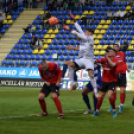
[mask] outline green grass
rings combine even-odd
[[[92,117],[91,114],[87,115],[82,114],[86,108],[81,95],[81,90],[72,91],[70,94],[67,90],[61,90],[60,95],[60,99],[62,103],[65,116],[65,119],[61,120],[57,119],[58,115],[57,110],[50,96],[46,99],[48,112],[50,113],[49,116],[45,117],[27,116],[33,114],[37,114],[42,112],[39,106],[38,99],[37,100],[38,94],[40,89],[31,88],[9,87],[0,87],[0,117],[9,117],[4,119],[0,119],[0,134],[43,134],[41,133],[48,134],[103,134],[134,134],[134,108],[131,103],[134,92],[127,92],[127,96],[125,106],[123,113],[119,114],[117,118],[112,118],[112,113],[108,113],[107,111],[109,107],[109,103],[106,95],[106,97],[104,101],[98,117]],[[21,116],[20,115],[25,117],[8,118],[11,116]],[[118,96],[116,104],[119,106],[119,91]],[[89,94],[91,104],[93,105],[92,97]]]

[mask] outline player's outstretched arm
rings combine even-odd
[[[75,47],[71,46],[67,46],[66,49],[68,50],[72,50],[79,51],[79,46]]]

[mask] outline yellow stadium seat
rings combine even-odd
[[[83,14],[86,15],[88,14],[88,11],[84,11]]]
[[[127,6],[126,9],[127,10],[131,10],[131,6]]]
[[[109,24],[107,25],[111,24],[111,20],[107,20],[106,23],[107,24]]]
[[[43,50],[41,50],[37,53],[40,54],[44,54],[45,51]]]
[[[89,15],[93,15],[94,13],[94,11],[90,11],[89,14]]]
[[[67,24],[71,24],[71,20],[67,20],[66,23]]]
[[[7,20],[4,20],[2,24],[7,24]]]
[[[94,49],[96,49],[96,45],[94,45]]]
[[[95,40],[94,43],[95,45],[99,44],[99,40]]]
[[[45,14],[44,13],[44,11],[42,11],[38,14],[41,15]]]
[[[132,40],[131,44],[134,45],[134,40]]]
[[[97,37],[97,39],[102,39],[103,38],[102,34],[99,34]]]
[[[43,49],[47,49],[48,47],[48,45],[46,44],[44,44]]]
[[[97,45],[96,48],[97,50],[101,50],[102,49],[102,45]]]
[[[99,55],[99,51],[95,50],[94,53],[94,55]]]
[[[45,23],[49,20],[44,20],[44,24]]]
[[[38,54],[38,49],[36,49],[31,53],[35,54]]]
[[[110,45],[111,48],[113,48],[113,45]]]
[[[108,45],[103,45],[102,49],[106,50],[107,46]]]
[[[42,43],[44,44],[46,42],[45,39],[42,39]]]
[[[11,19],[11,15],[7,15],[7,18],[5,19],[10,20]]]
[[[108,29],[108,25],[104,25],[102,29]]]
[[[133,50],[133,46],[131,44],[128,48],[128,50]]]
[[[75,18],[77,20],[82,18],[78,15],[76,15]]]
[[[105,55],[106,52],[105,51],[101,51],[100,54],[101,55]]]
[[[74,24],[74,22],[75,21],[71,20],[70,24]]]
[[[106,30],[101,30],[100,32],[101,34],[105,34],[106,32]]]
[[[8,20],[8,23],[6,24],[12,24],[13,22],[13,20]]]
[[[50,38],[52,39],[55,38],[55,34],[51,34]]]
[[[50,38],[50,35],[49,34],[45,34],[44,38]]]
[[[94,32],[95,34],[99,34],[100,32],[100,31],[96,29]]]
[[[51,44],[52,40],[51,39],[47,39],[46,43],[49,44]]]
[[[104,24],[103,25],[107,22],[105,20],[101,20],[100,24]]]
[[[97,28],[98,29],[102,29],[102,25],[98,25]]]
[[[47,33],[49,33],[49,34],[53,32],[52,28],[51,30],[50,28]]]
[[[56,29],[52,32],[56,34],[59,33],[58,29]]]
[[[97,37],[95,36],[97,35],[93,34],[94,39]]]

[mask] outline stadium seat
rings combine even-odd
[[[112,33],[109,37],[110,40],[113,40],[114,39],[114,35]]]
[[[107,25],[111,24],[111,20],[107,20],[106,23],[107,24],[109,24]]]
[[[97,28],[98,29],[102,29],[102,25],[98,25]]]
[[[69,40],[67,39],[65,39],[64,44],[69,44]]]
[[[47,39],[45,38],[50,38],[50,35],[49,34],[45,34],[44,38]]]
[[[69,53],[69,55],[74,55],[74,50],[70,50]]]
[[[105,34],[106,32],[106,30],[101,30],[100,32],[101,34]]]
[[[97,45],[96,49],[99,50],[103,49],[102,48],[102,45]]]
[[[57,39],[53,39],[52,44],[57,44]],[[60,42],[62,40],[62,44],[63,42],[63,40],[62,39],[59,40]]]
[[[107,49],[107,45],[103,45],[102,49],[105,50]]]
[[[59,33],[59,30],[57,29],[56,28],[53,32],[53,34],[55,34]]]
[[[55,51],[56,50],[60,49],[60,46],[58,44],[54,46]]]
[[[100,55],[105,55],[106,51],[102,51],[101,50]]]
[[[50,34],[54,31],[51,29],[50,29],[46,32]]]
[[[63,39],[60,39],[58,42],[58,44],[63,44]]]
[[[60,49],[62,50],[66,49],[65,45],[61,45]]]
[[[64,50],[63,53],[63,55],[68,55],[68,50]]]
[[[7,25],[7,20],[5,20],[1,23],[5,25],[6,23]]]
[[[48,47],[48,45],[46,44],[44,44],[43,49],[47,49]]]
[[[99,51],[96,51],[95,49],[94,54],[95,55],[99,55]]]
[[[104,25],[103,28],[104,29],[108,29],[108,25]]]
[[[97,37],[97,39],[102,39],[103,38],[102,34],[99,34]]]
[[[64,60],[64,56],[62,54],[59,58],[59,60],[63,61]]]
[[[132,51],[126,51],[126,56],[130,56],[131,52]]]
[[[38,54],[38,49],[35,49],[33,52],[33,54]]]
[[[65,35],[64,33],[62,36],[63,39],[66,39],[67,37],[66,33]]]
[[[50,50],[54,49],[54,47],[51,43],[48,48]]]
[[[127,10],[131,10],[131,6],[127,6],[126,9]]]
[[[38,54],[44,54],[45,51],[41,49],[42,50],[39,50]]]
[[[95,40],[94,43],[95,45],[99,44],[99,40]]]
[[[62,50],[58,50],[57,53],[58,55],[62,55]]]
[[[133,46],[131,44],[129,47],[128,45],[128,50],[132,50],[131,51],[133,50]]]
[[[71,59],[69,55],[68,54],[65,58],[65,60],[70,60]]]
[[[51,34],[50,38],[53,39],[55,38],[55,34]]]
[[[100,23],[101,24],[105,24],[107,22],[105,20],[101,20]]]
[[[105,43],[106,42],[102,39],[100,42],[101,45],[104,45]]]

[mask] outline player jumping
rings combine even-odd
[[[88,74],[90,78],[91,83],[94,89],[95,96],[98,97],[99,97],[99,95],[97,89],[96,81],[94,77],[94,59],[93,61],[94,57],[94,39],[92,35],[93,35],[94,31],[94,30],[90,28],[86,29],[86,32],[84,33],[81,28],[79,24],[76,21],[73,15],[70,12],[70,17],[74,20],[74,24],[77,30],[78,31],[72,30],[67,26],[65,25],[64,24],[63,28],[70,31],[71,33],[75,35],[79,38],[81,39],[81,43],[79,47],[80,51],[79,52],[81,56],[80,58],[76,59],[75,60],[75,61],[70,63],[69,66],[70,67],[74,69],[74,71],[76,71],[80,69],[86,69],[88,72]]]
[[[47,63],[44,59],[39,66],[38,68],[39,70],[40,75],[44,82],[45,82],[42,89],[41,90],[38,97],[38,100],[43,111],[43,113],[36,116],[47,116],[48,114],[47,110],[46,109],[46,102],[44,100],[51,92],[52,96],[53,101],[54,101],[59,113],[59,115],[58,119],[63,119],[64,117],[62,109],[62,106],[60,100],[58,98],[59,93],[60,81],[62,76],[62,72],[58,65],[54,63]]]
[[[101,93],[100,97],[97,103],[96,110],[94,114],[91,116],[96,116],[100,113],[99,112],[101,106],[106,93],[106,91],[108,91],[108,95],[109,101],[113,109],[113,117],[116,117],[117,115],[116,109],[115,106],[115,102],[112,97],[115,89],[115,84],[117,81],[116,70],[116,66],[115,68],[116,64],[115,65],[116,61],[114,61],[115,51],[115,50],[111,48],[107,54],[107,58],[103,58],[96,60],[97,63],[101,63],[103,68],[102,81],[101,90],[100,88]],[[108,63],[109,59],[111,59],[113,62],[112,68]]]

